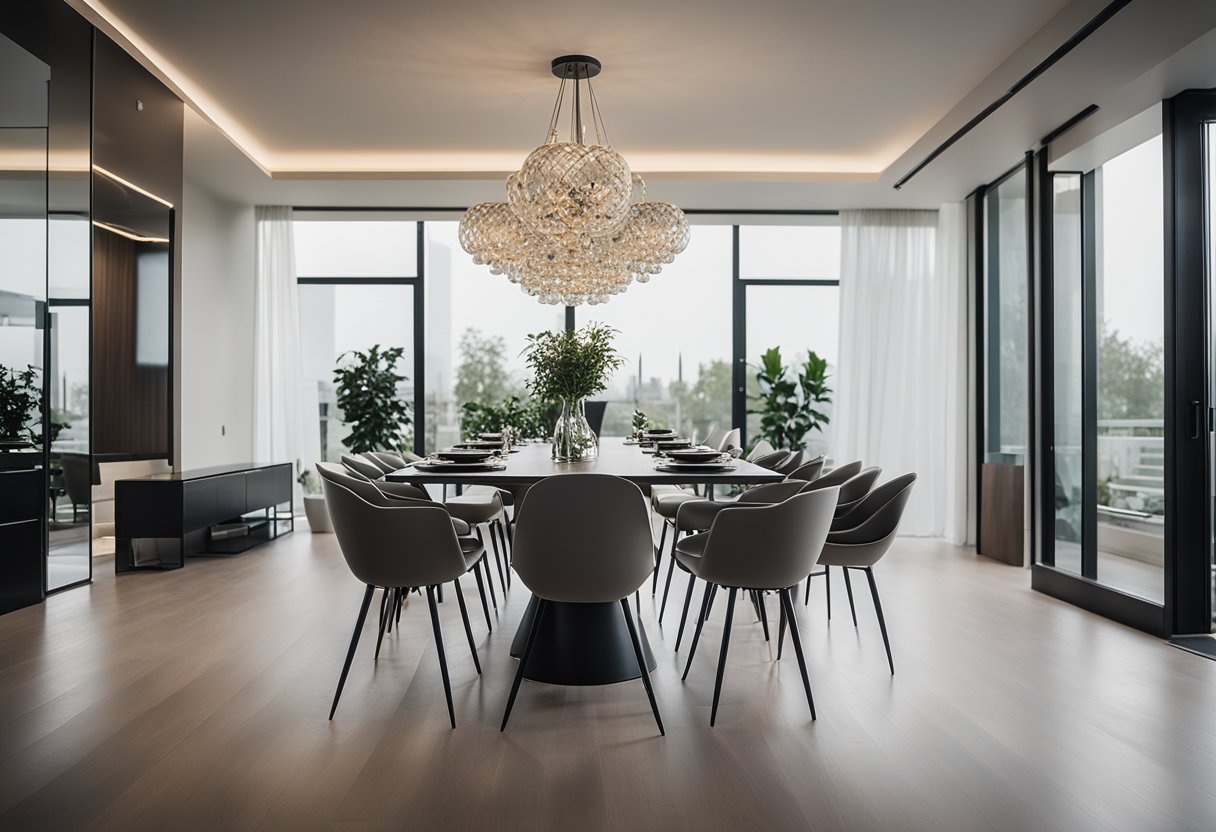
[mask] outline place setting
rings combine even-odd
[[[436,452],[426,458],[412,463],[415,469],[426,472],[453,471],[473,472],[506,470],[507,465],[500,448],[475,448],[458,446],[445,450]]]
[[[655,462],[656,470],[675,473],[685,473],[697,471],[706,472],[717,472],[734,470],[736,466],[734,457],[727,453],[703,446],[692,447],[690,442],[686,447],[669,449],[657,454]]]

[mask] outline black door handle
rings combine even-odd
[[[1194,400],[1189,403],[1192,415],[1192,426],[1190,439],[1199,439],[1201,434],[1201,416],[1200,401]]]

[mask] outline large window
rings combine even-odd
[[[460,438],[460,405],[468,401],[496,406],[512,394],[526,399],[526,368],[521,354],[526,344],[526,335],[545,330],[561,330],[565,324],[565,307],[542,305],[504,277],[492,275],[485,266],[476,265],[459,245],[457,221],[426,222],[424,226],[426,291],[426,450],[431,451],[447,447]]]
[[[746,387],[749,397],[747,432],[753,441],[760,433],[760,416],[749,412],[756,407],[755,367],[766,350],[777,347],[792,376],[798,373],[811,351],[828,362],[828,386],[835,390],[838,342],[840,254],[840,229],[835,217],[824,217],[815,225],[741,226],[739,230],[740,275],[744,285],[746,312],[746,358],[749,368]],[[805,437],[807,448],[811,453],[829,454],[833,424],[829,424]],[[818,408],[831,419],[835,410],[830,402]]]
[[[601,435],[622,436],[629,432],[632,411],[636,406],[658,423],[676,428],[687,435],[702,438],[714,427],[731,427],[732,275],[732,230],[730,226],[694,225],[687,250],[645,285],[636,285],[604,305],[580,308],[576,313],[578,322],[599,321],[619,330],[616,344],[626,363],[616,375],[603,397],[608,401]]]
[[[836,363],[840,236],[835,216],[799,217],[786,225],[694,225],[688,249],[658,275],[603,304],[573,310],[538,303],[508,281],[473,263],[459,245],[457,219],[419,222],[388,211],[315,212],[299,209],[294,226],[307,419],[316,424],[323,458],[334,461],[344,450],[342,416],[336,408],[333,369],[344,353],[376,345],[403,348],[401,397],[414,402],[420,449],[428,452],[451,445],[460,438],[462,404],[498,405],[512,395],[526,398],[527,371],[522,355],[528,334],[596,321],[618,329],[616,344],[626,361],[601,397],[607,404],[601,433],[606,437],[627,434],[634,408],[640,408],[654,420],[701,439],[713,428],[731,428],[753,402],[755,367],[764,351],[776,345],[795,374],[811,349],[828,360],[833,375]],[[808,438],[811,450],[827,452],[831,427]]]
[[[1027,440],[1027,339],[1028,335],[1027,190],[1027,169],[1021,166],[985,194],[985,278],[986,292],[984,360],[986,375],[985,401],[984,462],[1022,464]]]
[[[294,229],[299,298],[299,317],[303,371],[306,384],[304,404],[307,422],[317,425],[322,459],[336,462],[344,451],[342,416],[337,408],[333,372],[342,355],[352,350],[365,350],[377,344],[384,348],[403,347],[404,354],[396,369],[408,379],[400,385],[399,394],[408,401],[414,401],[415,344],[413,335],[417,264],[417,222],[393,219],[310,219],[307,214],[297,213]]]

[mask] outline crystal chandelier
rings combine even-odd
[[[552,72],[561,80],[545,143],[530,153],[519,170],[507,177],[507,202],[481,203],[470,207],[460,222],[459,242],[478,265],[488,265],[492,274],[502,274],[542,303],[572,306],[605,303],[612,295],[623,293],[632,281],[647,282],[687,247],[690,230],[683,212],[673,204],[645,200],[645,183],[610,145],[590,80],[602,70],[598,59],[573,54],[552,60]],[[569,103],[570,141],[558,141],[558,130],[569,80],[573,80],[573,101]],[[583,119],[584,105],[591,114],[590,126]],[[588,143],[588,128],[594,132],[594,143]]]

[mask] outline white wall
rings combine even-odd
[[[181,469],[253,461],[253,388],[255,243],[253,206],[225,201],[188,179],[184,182],[182,248]]]

